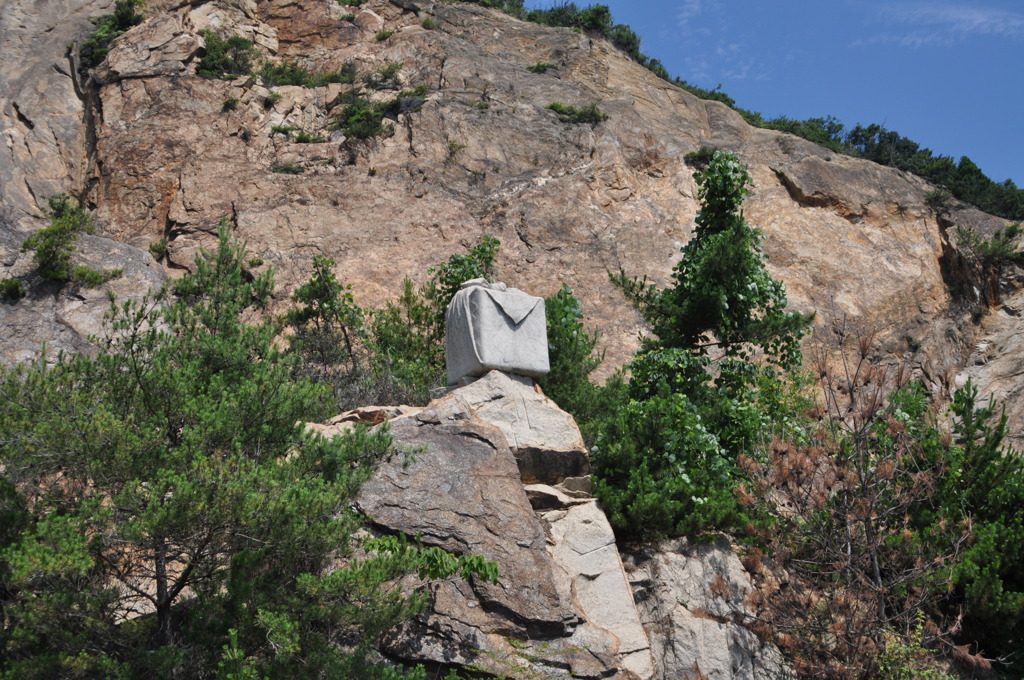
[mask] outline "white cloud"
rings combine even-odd
[[[708,4],[707,0],[683,0],[677,12],[677,25],[681,28],[685,28],[691,19],[699,15]]]
[[[878,36],[867,42],[894,42],[907,47],[919,47],[929,45],[949,45],[971,36],[988,36],[1015,39],[1024,38],[1024,14],[991,7],[943,2],[921,1],[889,4],[879,9],[879,16],[888,23],[893,31]]]

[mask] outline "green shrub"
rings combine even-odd
[[[330,129],[340,130],[348,137],[360,139],[367,139],[375,137],[390,137],[394,132],[394,126],[390,123],[384,123],[385,105],[371,102],[364,97],[355,93],[349,93],[347,105],[343,108],[342,112],[336,115],[330,125]]]
[[[279,101],[283,98],[283,95],[277,92],[270,91],[264,99],[263,104],[264,108],[268,110],[271,108]]]
[[[347,14],[342,14],[339,18],[340,21],[349,21],[349,22],[353,21],[357,16],[353,13],[345,13]]]
[[[104,15],[90,19],[96,27],[86,39],[80,50],[80,60],[79,73],[85,78],[90,70],[100,64],[105,58],[109,51],[112,41],[133,27],[142,22],[143,17],[138,11],[143,5],[142,0],[117,0],[114,5],[115,11],[111,14]]]
[[[116,269],[99,271],[83,266],[74,266],[71,271],[70,280],[74,283],[87,287],[97,287],[108,281],[123,275],[123,269]]]
[[[198,32],[203,37],[205,45],[205,53],[197,65],[196,73],[201,76],[211,78],[232,78],[250,73],[257,54],[252,41],[238,36],[234,36],[224,39],[211,30],[203,29]]]
[[[286,61],[278,64],[268,62],[263,64],[260,70],[259,75],[265,86],[270,87],[281,85],[305,86],[311,77],[310,72],[296,62]]]
[[[586,124],[595,125],[605,120],[609,117],[599,110],[596,102],[587,105],[580,109],[557,102],[552,102],[546,108],[555,112],[561,122],[572,124]]]
[[[67,280],[71,278],[72,270],[70,259],[75,250],[75,244],[80,233],[92,233],[93,227],[91,216],[66,194],[57,194],[48,198],[48,209],[45,214],[49,219],[50,224],[23,242],[21,252],[33,251],[39,274],[45,278],[56,280]]]
[[[527,70],[533,73],[537,74],[541,74],[545,73],[549,70],[556,68],[556,65],[551,63],[545,62],[539,62],[527,67]]]
[[[365,74],[361,79],[366,83],[367,87],[374,89],[381,89],[387,86],[395,86],[398,72],[402,69],[403,65],[401,62],[390,62],[378,68],[374,72]]]
[[[486,237],[466,254],[453,254],[447,261],[429,269],[430,279],[417,290],[408,279],[404,280],[402,297],[373,314],[371,341],[373,369],[377,376],[386,376],[399,385],[406,385],[410,395],[414,395],[421,403],[425,403],[430,388],[445,385],[445,364],[444,347],[445,311],[464,281],[476,278],[493,278],[495,262],[501,242],[491,237]]]
[[[685,154],[684,159],[685,164],[698,170],[704,170],[712,159],[716,150],[714,147],[706,146],[701,146],[698,150]]]
[[[295,143],[321,143],[325,141],[325,138],[317,134],[304,131],[300,131],[295,137]]]
[[[370,0],[337,0],[338,4],[345,6],[357,7],[367,3]]]
[[[26,296],[28,291],[20,279],[6,277],[0,280],[0,299],[16,301]]]
[[[472,555],[458,557],[393,536],[361,540],[362,521],[352,502],[377,463],[396,454],[386,426],[371,432],[362,427],[332,440],[310,433],[302,423],[326,417],[325,387],[291,374],[295,358],[277,345],[279,326],[269,319],[252,323],[251,312],[265,305],[274,288],[270,271],[251,278],[244,269],[245,254],[221,224],[217,249],[198,256],[193,272],[141,303],[112,304],[106,334],[88,355],[67,355],[0,372],[0,393],[5,397],[0,419],[0,571],[3,577],[3,650],[0,673],[5,678],[101,678],[170,677],[180,673],[203,678],[272,678],[299,677],[376,678],[427,677],[422,667],[405,674],[373,657],[374,646],[389,629],[426,609],[427,597],[392,588],[405,576],[435,579],[458,575],[496,583],[496,566]],[[145,601],[148,614],[126,621],[112,613],[131,611]],[[37,480],[61,480],[42,489]]]
[[[278,64],[268,62],[263,65],[260,71],[260,78],[267,87],[283,85],[289,85],[305,87],[322,87],[330,83],[355,83],[355,67],[352,62],[348,62],[335,72],[321,73],[313,73],[296,62],[286,61]]]
[[[396,32],[393,30],[382,29],[376,33],[374,37],[376,41],[381,42],[386,40],[392,36]]]
[[[233,97],[229,97],[224,100],[222,107],[222,111],[225,112],[232,111],[236,109],[240,99]]]
[[[154,242],[149,245],[148,249],[152,256],[158,261],[162,260],[168,253],[168,241],[166,237],[158,241]]]
[[[602,388],[591,383],[589,376],[604,359],[604,353],[596,351],[599,335],[595,332],[587,332],[582,323],[582,307],[567,284],[563,284],[556,294],[545,299],[545,307],[550,373],[537,380],[545,394],[575,418],[589,444],[600,422],[606,420],[623,401],[625,385],[619,375],[613,376]]]
[[[342,285],[336,278],[332,270],[335,264],[334,260],[315,255],[312,262],[313,272],[309,281],[296,289],[291,299],[301,305],[287,313],[287,322],[295,329],[295,335],[290,341],[295,352],[304,357],[306,366],[304,374],[322,378],[329,376],[338,364],[345,365],[347,373],[353,374],[359,369],[362,362],[360,356],[366,336],[363,310],[355,304],[350,285]]]
[[[422,27],[427,30],[434,30],[437,28],[437,24],[433,20],[428,17],[424,19],[421,23]]]

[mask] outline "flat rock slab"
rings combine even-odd
[[[516,457],[523,483],[557,484],[569,477],[581,477],[590,474],[589,454],[575,420],[550,399],[533,387],[500,371],[491,371],[477,380],[455,390],[432,403],[431,408],[437,411],[463,412],[467,417],[471,415],[500,429]]]
[[[654,667],[647,635],[640,621],[618,552],[613,531],[604,513],[597,506],[595,500],[582,503],[575,502],[567,508],[547,511],[541,515],[549,524],[552,543],[550,549],[555,562],[565,578],[563,587],[571,588],[570,596],[577,603],[586,619],[611,634],[617,642],[615,651],[623,667],[646,679],[654,675]]]

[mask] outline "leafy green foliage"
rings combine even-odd
[[[355,65],[351,62],[347,62],[337,72],[319,73],[312,73],[296,62],[286,61],[277,64],[269,62],[263,64],[259,73],[261,79],[267,87],[282,85],[289,85],[305,87],[321,87],[331,83],[354,83],[356,79]]]
[[[552,102],[546,108],[555,112],[561,122],[572,124],[586,124],[595,125],[605,120],[609,117],[600,111],[597,106],[597,101],[578,109],[575,107],[562,104],[558,102]]]
[[[706,146],[701,146],[698,150],[685,154],[684,159],[685,164],[698,170],[704,170],[713,158],[716,150],[714,147]]]
[[[48,198],[48,208],[46,214],[51,224],[24,241],[21,247],[22,252],[33,251],[37,267],[41,276],[48,279],[67,280],[71,278],[72,268],[70,260],[75,250],[75,244],[80,233],[92,233],[93,227],[91,216],[66,194],[57,194]]]
[[[943,480],[939,498],[948,513],[956,512],[971,518],[973,529],[972,540],[955,568],[956,598],[950,609],[957,603],[967,604],[964,626],[982,651],[991,657],[1009,657],[1011,670],[1017,674],[1024,672],[1024,659],[1012,655],[1019,650],[1024,631],[1024,458],[1005,443],[1008,434],[1006,410],[992,400],[983,405],[978,404],[978,389],[970,382],[955,393],[951,409],[955,417],[955,432],[958,445],[950,450],[947,462],[951,471]]]
[[[762,234],[744,221],[740,207],[750,181],[746,168],[733,155],[715,151],[706,169],[695,173],[701,204],[693,239],[681,250],[681,259],[673,271],[673,286],[664,290],[621,273],[612,277],[652,326],[654,337],[646,339],[630,366],[629,399],[600,430],[594,449],[595,491],[622,539],[632,540],[743,526],[748,521],[733,492],[742,475],[736,460],[771,428],[785,426],[793,413],[781,375],[797,368],[800,362],[799,339],[807,327],[808,316],[786,310],[785,286],[767,274],[761,249]]]
[[[307,373],[312,363],[313,375],[322,375],[330,372],[335,365],[345,365],[351,371],[357,371],[362,363],[359,356],[366,334],[364,312],[355,302],[351,292],[351,285],[343,285],[336,278],[332,270],[335,264],[334,260],[320,256],[313,256],[313,273],[310,280],[295,290],[291,299],[301,305],[288,313],[286,319],[296,333],[291,339],[292,348],[307,361]]]
[[[485,236],[477,245],[472,247],[467,254],[453,254],[447,261],[427,270],[431,277],[424,289],[424,297],[431,302],[434,309],[436,328],[435,335],[439,340],[443,338],[445,315],[448,306],[465,281],[480,278],[493,280],[496,274],[495,265],[501,242],[492,236]]]
[[[250,73],[258,55],[251,41],[239,36],[232,36],[225,39],[210,29],[203,29],[198,32],[203,37],[205,45],[205,53],[197,65],[196,71],[198,75],[210,78],[232,78]]]
[[[456,254],[428,271],[430,279],[418,288],[407,277],[403,282],[403,294],[380,309],[364,310],[355,304],[350,287],[338,283],[331,270],[334,262],[326,258],[315,257],[313,277],[292,295],[302,306],[289,313],[286,319],[294,331],[291,350],[297,357],[296,374],[330,386],[333,393],[333,406],[342,410],[370,403],[393,403],[426,404],[430,389],[443,385],[445,376],[444,317],[448,304],[465,280],[493,276],[499,241],[486,237],[465,254]]]
[[[395,301],[374,313],[370,345],[372,353],[373,370],[379,375],[391,375],[398,383],[408,385],[418,401],[425,401],[431,388],[445,384],[445,351],[444,347],[445,315],[449,303],[465,281],[477,278],[493,279],[495,272],[495,263],[500,244],[497,239],[487,236],[465,254],[454,254],[446,261],[427,271],[431,278],[417,290],[408,278],[403,282],[403,294]]]
[[[587,332],[582,323],[583,314],[581,305],[567,285],[563,284],[556,294],[545,299],[545,307],[550,373],[537,380],[547,396],[573,416],[588,442],[592,440],[598,427],[621,403],[625,396],[625,385],[620,374],[613,375],[602,388],[593,384],[589,377],[604,359],[604,353],[595,351],[599,338],[597,332]]]
[[[274,162],[270,167],[271,172],[278,174],[283,174],[296,175],[305,173],[305,168],[299,165],[292,163],[288,163]]]
[[[924,644],[925,617],[921,611],[908,637],[893,631],[886,636],[884,650],[878,657],[874,664],[874,677],[878,680],[955,680],[956,676],[941,670],[928,652]]]
[[[387,431],[358,429],[332,441],[306,431],[301,421],[322,415],[324,387],[292,376],[293,357],[276,346],[277,326],[269,321],[249,325],[240,320],[248,310],[264,306],[273,288],[272,271],[252,276],[244,270],[245,255],[222,223],[217,250],[197,257],[195,272],[144,302],[112,303],[110,327],[95,356],[65,356],[0,374],[0,606],[2,611],[0,675],[13,678],[88,677],[337,677],[398,678],[406,674],[376,665],[367,656],[374,642],[397,622],[424,609],[426,592],[403,593],[387,584],[409,572],[431,578],[458,574],[496,580],[496,567],[474,556],[458,557],[389,537],[357,545],[351,536],[359,524],[350,500],[377,461],[394,453]],[[330,310],[307,305],[309,320]],[[304,290],[299,297],[312,300],[317,291]]]
[[[999,304],[1001,298],[1000,289],[1002,273],[1009,264],[1021,262],[1024,256],[1017,251],[1017,240],[1021,233],[1020,223],[1016,223],[995,232],[991,239],[984,239],[971,227],[958,226],[956,232],[958,250],[971,276],[970,284],[977,287],[981,303],[989,305]],[[972,295],[976,292],[971,290]]]
[[[103,61],[107,57],[112,41],[128,30],[142,22],[143,17],[138,11],[143,5],[142,0],[116,0],[113,13],[89,19],[96,27],[87,38],[80,49],[80,60],[79,72],[83,77],[87,77],[89,71]]]
[[[420,25],[427,30],[433,30],[437,29],[437,23],[428,17],[424,18]]]
[[[394,30],[382,29],[376,33],[374,37],[376,41],[381,42],[386,40],[392,36],[395,32]]]
[[[382,104],[373,102],[360,95],[353,93],[348,97],[348,102],[340,114],[336,115],[331,124],[331,129],[342,130],[346,137],[361,139],[367,139],[375,137],[389,137],[394,134],[394,126],[389,122],[384,122],[385,110]]]

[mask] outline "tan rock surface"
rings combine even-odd
[[[772,272],[786,280],[794,307],[847,313],[884,332],[889,357],[909,356],[911,343],[932,363],[925,375],[939,385],[971,341],[962,332],[930,325],[954,313],[942,271],[944,231],[922,197],[931,188],[917,178],[870,163],[842,157],[791,136],[750,128],[732,111],[718,103],[701,101],[653,76],[604,43],[566,30],[537,27],[472,4],[423,5],[418,12],[381,0],[362,5],[354,23],[337,19],[334,2],[260,2],[256,17],[240,16],[234,32],[248,34],[260,22],[277,32],[281,54],[315,69],[336,68],[350,59],[365,73],[390,62],[402,62],[398,87],[426,84],[431,90],[421,111],[397,115],[393,137],[366,141],[337,139],[325,145],[291,145],[270,127],[283,124],[326,135],[334,98],[327,89],[276,88],[284,97],[269,110],[264,107],[265,89],[220,81],[139,74],[102,86],[96,145],[104,169],[94,197],[111,234],[140,245],[167,235],[174,266],[188,266],[198,246],[211,240],[212,224],[227,215],[256,254],[279,269],[284,294],[307,274],[311,254],[334,256],[339,277],[354,284],[361,303],[378,304],[397,292],[397,271],[421,278],[426,268],[489,233],[503,240],[499,270],[508,283],[537,294],[551,294],[565,281],[582,297],[588,320],[602,328],[611,365],[623,362],[634,347],[640,320],[607,281],[606,271],[622,269],[663,282],[693,227],[695,186],[682,156],[706,143],[734,150],[751,166],[757,188],[745,207],[749,220],[766,231]],[[546,106],[554,100],[579,106],[599,99],[610,120],[595,127],[563,125]],[[274,174],[269,169],[280,161],[306,168],[303,175]],[[524,68],[537,60],[557,63],[558,69],[537,76]],[[223,112],[221,102],[234,91],[242,102],[234,112]],[[211,2],[190,5],[198,26]],[[397,32],[383,42],[373,38],[379,26]],[[428,15],[440,28],[429,32],[418,25]],[[449,141],[464,146],[450,153]]]
[[[514,454],[524,483],[558,484],[568,477],[578,477],[590,474],[589,454],[578,427],[573,418],[531,384],[533,380],[511,376],[500,371],[491,371],[478,379],[438,400],[434,408],[459,410],[497,427],[501,430]]]
[[[18,46],[27,63],[48,59],[55,69],[11,62],[4,88],[19,95],[4,106],[9,152],[16,156],[4,184],[5,230],[27,231],[39,224],[28,218],[41,193],[95,186],[89,194],[106,235],[142,247],[165,236],[170,242],[169,270],[190,266],[198,247],[212,243],[215,223],[224,216],[234,222],[253,254],[279,270],[281,307],[292,287],[307,277],[313,253],[335,257],[338,277],[353,284],[360,303],[377,305],[396,294],[403,273],[422,279],[427,268],[489,233],[503,240],[498,270],[509,284],[539,295],[551,294],[565,281],[582,298],[588,322],[602,329],[610,367],[624,362],[635,347],[640,320],[608,282],[606,272],[620,269],[664,283],[694,224],[696,187],[682,156],[706,143],[733,150],[750,165],[757,186],[744,208],[750,221],[765,230],[771,271],[786,281],[794,308],[837,312],[881,332],[883,359],[910,359],[936,390],[947,384],[974,343],[974,328],[963,318],[947,290],[952,271],[949,225],[970,223],[989,233],[1001,222],[965,208],[954,208],[944,225],[923,200],[930,186],[908,174],[838,155],[789,135],[750,128],[727,106],[694,98],[633,63],[603,41],[569,31],[526,24],[474,4],[434,4],[373,0],[357,9],[355,21],[341,20],[342,7],[326,0],[153,2],[147,4],[147,20],[119,40],[102,70],[95,108],[87,116],[60,56],[74,25],[86,30],[85,16],[107,9],[100,3],[53,4],[65,13],[64,40],[56,42],[37,21],[24,28],[5,16],[3,47]],[[193,76],[199,30],[205,27],[257,39],[265,53],[299,61],[312,70],[334,69],[351,60],[365,74],[392,62],[402,63],[395,88],[425,84],[431,89],[421,110],[396,115],[394,137],[351,141],[326,129],[337,109],[338,88],[276,87],[282,99],[267,107],[268,91],[252,79],[206,80]],[[595,127],[564,125],[545,106],[553,101],[579,105],[599,100],[609,120]],[[283,125],[325,135],[331,142],[302,146],[270,128]],[[540,60],[557,64],[556,70],[534,75],[524,68]],[[302,175],[272,173],[275,162],[303,167]],[[222,111],[227,96],[241,100],[234,111]],[[396,32],[385,41],[374,39],[380,27]],[[434,31],[419,26],[428,15],[439,27]],[[389,99],[397,89],[384,89],[370,96]],[[16,2],[13,15],[29,14]],[[86,123],[95,131],[87,145]]]

